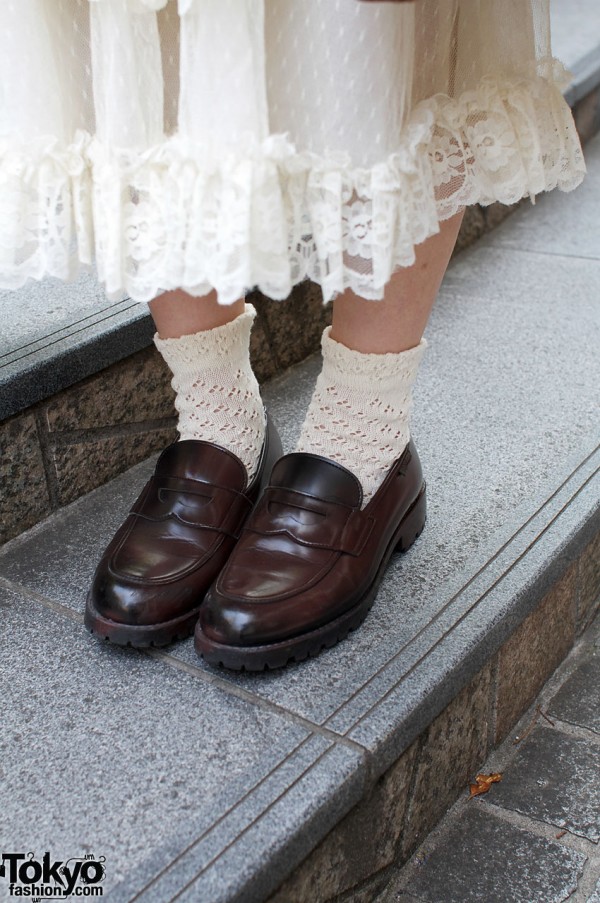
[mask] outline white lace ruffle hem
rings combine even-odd
[[[30,278],[74,278],[80,266],[94,263],[110,298],[126,293],[135,301],[148,302],[162,291],[179,288],[200,296],[215,288],[222,303],[231,303],[255,286],[272,299],[286,299],[293,285],[308,277],[322,286],[325,301],[348,288],[367,299],[379,300],[394,269],[414,263],[414,246],[439,230],[439,222],[469,204],[511,203],[556,188],[571,190],[581,182],[586,168],[571,115],[555,79],[534,78],[499,82],[489,77],[457,99],[438,94],[414,107],[395,153],[370,168],[357,168],[346,154],[319,155],[296,150],[284,134],[240,143],[240,151],[223,156],[220,149],[196,145],[175,134],[154,147],[140,150],[109,148],[87,133],[78,132],[72,145],[62,146],[52,139],[26,143],[13,140],[0,143],[0,288],[17,289]]]

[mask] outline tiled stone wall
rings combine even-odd
[[[119,473],[164,447],[176,438],[176,420],[169,371],[157,351],[151,347],[107,368],[48,399],[0,423],[0,542],[4,542],[27,529],[56,510],[111,479]],[[323,306],[319,289],[308,282],[296,287],[285,304],[269,301],[255,292],[249,299],[257,307],[258,315],[252,335],[251,356],[259,382],[265,381],[301,360],[318,348],[321,334],[330,317],[330,310]]]
[[[600,537],[599,533],[488,663],[375,784],[369,795],[336,826],[270,899],[271,903],[371,903],[389,882],[391,873],[406,861],[468,785],[493,748],[503,740],[537,696],[541,688],[566,655],[577,638],[600,610]]]

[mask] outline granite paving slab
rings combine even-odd
[[[0,645],[0,680],[3,690],[0,766],[1,843],[3,851],[51,851],[56,860],[88,854],[105,857],[105,888],[111,900],[130,899],[117,886],[132,875],[148,884],[184,851],[194,850],[194,865],[207,886],[220,889],[206,900],[234,899],[252,872],[253,881],[278,882],[277,862],[265,873],[264,862],[271,845],[279,853],[283,869],[290,836],[298,847],[312,843],[311,814],[328,798],[333,802],[330,817],[336,819],[361,796],[360,753],[310,733],[302,726],[167,666],[161,660],[130,650],[108,648],[89,638],[76,618],[67,617],[1,586],[2,641]],[[185,872],[176,870],[178,882]]]
[[[173,899],[217,903],[262,903],[289,873],[291,867],[306,856],[314,844],[314,840],[333,827],[360,793],[362,782],[356,768],[360,756],[347,748],[318,737],[312,737],[296,750],[273,776],[269,775],[248,799],[243,798],[229,817],[216,819],[214,827],[199,831],[196,841],[187,842],[188,830],[170,838],[168,847],[162,850],[160,868],[154,854],[138,867],[115,889],[111,898],[119,903],[132,900],[160,901]]]
[[[455,822],[422,864],[423,868],[414,870],[404,890],[427,903],[541,903],[563,903],[576,888],[586,861],[585,855],[538,836],[501,820],[480,809],[474,804]],[[390,898],[390,903],[405,899],[401,892]]]
[[[594,892],[588,899],[587,903],[600,903],[600,880],[599,878],[596,888]]]
[[[74,318],[69,316],[47,329],[39,328],[35,320],[35,331],[17,347],[5,347],[0,356],[0,418],[5,418],[55,393],[151,344],[154,329],[146,306],[126,299],[115,303],[105,302],[94,310],[84,311]],[[20,302],[18,291],[12,302],[17,308]]]
[[[600,650],[596,650],[594,654],[580,666],[561,688],[549,706],[549,712],[563,721],[581,726],[600,734]]]
[[[597,90],[600,84],[600,11],[595,0],[553,0],[551,7],[553,55],[566,65],[570,79],[563,92],[566,101],[574,110],[577,124],[583,134],[584,140],[598,131],[598,121],[592,110],[598,99]]]
[[[595,843],[600,842],[600,743],[570,736],[548,727],[540,727],[524,742],[510,766],[505,770],[502,781],[496,788],[491,803],[529,816],[586,838]]]
[[[108,302],[94,272],[82,272],[75,281],[68,283],[52,277],[39,281],[31,280],[19,290],[0,290],[0,303],[8,313],[3,319],[3,328],[0,340],[0,367],[5,356],[26,352],[28,346],[44,337],[51,337],[53,332],[84,318],[92,309],[107,308],[118,302]]]

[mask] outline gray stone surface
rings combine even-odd
[[[162,357],[155,348],[148,348],[60,393],[49,400],[43,408],[49,434],[70,431],[96,429],[106,426],[138,423],[177,416],[174,405],[175,394],[171,386],[172,375]]]
[[[505,771],[502,782],[495,787],[492,803],[515,811],[587,838],[596,844],[600,839],[600,744],[567,735],[548,727],[539,727],[519,748],[515,759]]]
[[[600,903],[600,877],[599,879],[596,888],[594,892],[588,899],[587,903]]]
[[[143,429],[120,435],[89,434],[80,441],[59,444],[52,449],[50,453],[55,475],[59,505],[63,506],[96,488],[109,480],[120,470],[124,470],[144,460],[154,452],[158,452],[177,439],[177,431],[174,421],[170,427],[158,429]]]
[[[0,291],[0,306],[10,314],[3,319],[3,327],[0,342],[0,363],[6,354],[26,349],[29,344],[43,336],[51,337],[53,332],[84,318],[93,310],[103,309],[108,310],[115,302],[108,302],[94,272],[83,272],[74,282],[66,283],[52,277],[41,281],[30,281],[20,289],[12,291]]]
[[[559,691],[552,701],[549,709],[552,714],[564,721],[582,726],[600,734],[600,649],[596,649],[595,653],[579,667]]]
[[[514,730],[478,770],[485,774],[500,772],[503,780],[493,784],[488,794],[471,800],[466,791],[405,865],[389,881],[375,903],[407,903],[414,899],[428,903],[447,903],[455,898],[462,903],[522,899],[514,893],[517,887],[529,903],[545,903],[549,899],[568,900],[578,903],[599,903],[600,846],[588,829],[598,817],[598,769],[600,761],[600,740],[567,724],[580,705],[575,692],[562,693],[563,688],[572,688],[571,677],[580,675],[579,690],[590,695],[597,690],[597,674],[584,672],[582,666],[598,648],[600,621],[595,622],[560,666]],[[564,720],[559,720],[551,705],[554,698],[562,697]],[[586,823],[585,833],[575,837],[573,822]],[[554,728],[542,717],[549,712]],[[449,876],[448,888],[440,883]],[[543,870],[550,861],[547,878]],[[539,884],[535,893],[532,880]],[[536,857],[541,852],[539,865]]]
[[[119,903],[139,899],[150,902],[175,899],[198,903],[262,903],[289,872],[291,864],[304,858],[321,834],[328,831],[357,800],[363,788],[361,775],[356,772],[360,755],[337,744],[333,746],[321,737],[314,737],[302,746],[252,792],[241,797],[238,805],[223,818],[215,817],[214,810],[203,808],[203,819],[214,822],[210,828],[204,824],[195,841],[189,843],[187,829],[171,837],[170,847],[163,851],[162,862],[158,863],[154,854],[118,887],[111,898]]]
[[[422,867],[414,869],[403,890],[389,897],[390,903],[403,900],[402,892],[406,891],[427,903],[543,903],[563,903],[575,889],[586,859],[585,855],[506,823],[486,812],[481,812],[475,804],[463,812],[461,819],[454,822],[445,835],[424,862]]]
[[[569,90],[575,97],[578,93],[582,99],[577,102],[573,109],[576,127],[583,143],[588,142],[597,135],[600,130],[600,53],[591,65],[589,73],[584,73],[579,85],[574,85]],[[594,87],[586,92],[586,82],[594,82]]]
[[[109,899],[131,899],[115,887],[132,874],[146,885],[184,849],[196,872],[201,871],[212,891],[194,899],[233,899],[237,885],[246,881],[249,871],[258,878],[267,852],[274,855],[274,876],[262,880],[277,880],[276,853],[285,858],[287,841],[305,824],[310,844],[311,819],[326,797],[333,797],[332,819],[348,808],[360,790],[355,778],[360,755],[320,737],[312,737],[304,728],[137,652],[109,648],[88,638],[81,625],[0,588],[3,638],[0,654],[0,677],[3,687],[3,711],[0,744],[3,849],[51,851],[56,858],[92,854],[106,856],[106,889],[114,892]],[[181,858],[170,872],[174,886],[183,886],[187,859]],[[167,891],[153,899],[172,899]]]
[[[18,537],[0,553],[0,577],[7,577],[22,583],[78,611],[83,612],[86,593],[101,549],[105,547],[116,529],[129,510],[134,492],[138,492],[152,473],[155,457],[139,464],[111,482],[55,514],[50,521],[38,524],[29,532]]]
[[[402,839],[402,857],[408,857],[453,803],[486,758],[489,729],[491,667],[487,666],[432,723],[423,739],[415,775],[414,786],[407,820]]]
[[[128,300],[92,310],[55,328],[51,336],[42,331],[20,347],[4,354],[0,361],[0,418],[5,418],[34,404],[150,345],[154,329],[147,306]]]
[[[357,889],[375,873],[379,872],[393,862],[404,826],[406,811],[409,803],[415,763],[420,756],[419,743],[415,742],[376,783],[366,798],[346,816],[269,899],[267,903],[303,903],[333,899],[353,889],[352,902],[364,899],[365,903],[374,898],[360,895]]]
[[[578,603],[578,630],[582,630],[591,623],[600,605],[600,532],[590,543],[582,555],[580,563],[580,589]]]

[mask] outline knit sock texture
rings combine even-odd
[[[322,337],[323,363],[297,446],[297,451],[315,453],[340,463],[356,475],[363,486],[363,507],[368,502],[378,488],[395,460],[401,455],[410,438],[409,419],[412,406],[412,390],[426,345],[425,339],[417,347],[398,353],[373,354],[357,352],[331,339],[329,326]]]
[[[175,406],[179,414],[178,427],[181,440],[190,439],[210,441],[229,450],[239,457],[247,469],[249,480],[255,475],[265,434],[265,414],[257,381],[250,364],[249,349],[250,333],[256,313],[252,305],[246,304],[244,313],[225,325],[178,338],[161,339],[156,333],[153,341],[173,374],[171,384],[176,393]]]

